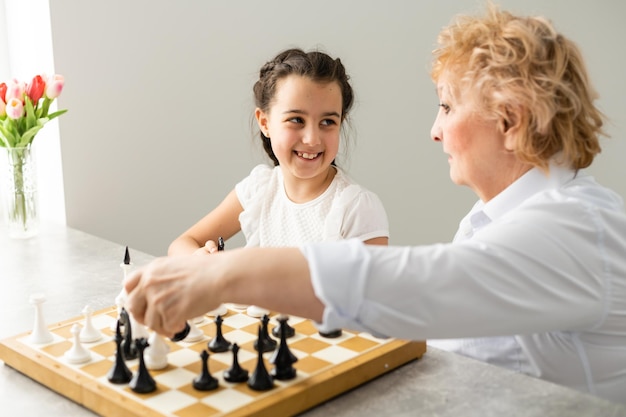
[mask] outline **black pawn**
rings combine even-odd
[[[247,385],[252,389],[256,391],[264,391],[269,390],[274,387],[273,378],[268,372],[265,366],[263,358],[263,353],[260,348],[258,351],[258,358],[256,367],[254,371],[248,380]],[[258,334],[259,340],[261,337],[261,326],[259,326]]]
[[[126,309],[122,307],[119,320],[124,329],[123,341],[121,342],[122,353],[125,360],[131,360],[137,358],[137,349],[134,341],[132,335],[132,328],[130,321],[130,317]]]
[[[338,330],[334,330],[327,332],[319,332],[320,336],[327,338],[337,338],[341,336],[342,334],[342,330],[340,329],[336,329]]]
[[[292,366],[298,359],[290,350],[286,341],[286,326],[281,325],[281,336],[279,348],[270,360],[275,366],[272,370],[271,376],[279,380],[289,380],[296,377],[296,369]],[[284,320],[286,323],[286,318],[281,318],[280,321]]]
[[[129,386],[135,393],[149,393],[156,390],[156,382],[149,373],[144,361],[144,349],[149,346],[146,338],[138,338],[135,342],[138,351],[139,363],[139,367],[129,384]]]
[[[248,370],[242,368],[238,361],[238,356],[239,346],[235,342],[232,347],[233,359],[232,366],[223,373],[224,379],[229,382],[236,383],[240,382],[244,382],[248,380],[249,374]]]
[[[265,314],[262,318],[262,322],[261,331],[258,339],[254,343],[254,349],[258,351],[260,350],[263,352],[269,352],[274,350],[278,344],[276,340],[272,339],[269,335],[268,328],[269,317]]]
[[[202,370],[199,376],[194,379],[192,384],[195,389],[201,391],[208,391],[216,389],[218,386],[218,380],[211,375],[209,371],[208,363],[209,355],[207,350],[203,350],[200,355],[202,362]]]
[[[218,251],[223,251],[225,246],[224,241],[224,239],[220,236],[218,239],[218,247],[217,245]]]
[[[132,373],[125,363],[121,347],[122,340],[122,336],[120,328],[120,322],[118,319],[116,328],[115,341],[117,347],[116,351],[116,355],[115,362],[113,366],[108,373],[107,376],[108,381],[115,384],[119,384],[128,383],[132,378]]]
[[[170,340],[174,342],[178,342],[181,341],[187,337],[191,329],[189,324],[187,321],[185,324],[185,328],[180,332],[175,334]]]
[[[290,338],[294,336],[295,336],[295,329],[292,327],[287,323],[288,317],[283,315],[282,315],[277,319],[279,322],[279,326],[275,326],[272,330],[272,335],[278,338],[281,338],[281,329],[284,325],[286,328],[286,335],[285,333],[286,338]],[[286,320],[281,320],[283,318]]]
[[[231,342],[225,339],[222,333],[222,327],[223,319],[219,314],[215,319],[216,329],[216,334],[214,338],[209,342],[208,347],[210,351],[215,352],[224,352],[230,350]]]

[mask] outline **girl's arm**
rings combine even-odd
[[[179,255],[197,253],[209,253],[205,248],[206,241],[212,241],[217,242],[218,238],[222,236],[225,241],[240,231],[239,215],[243,210],[235,191],[233,189],[218,206],[195,224],[174,240],[169,246],[168,251],[168,255]]]

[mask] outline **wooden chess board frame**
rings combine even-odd
[[[250,416],[259,414],[283,416],[300,413],[422,356],[426,350],[426,342],[411,342],[394,339],[386,339],[350,359],[326,366],[317,371],[278,386],[269,391],[259,393],[258,398],[236,409],[211,415],[227,417]],[[122,391],[118,385],[109,383],[105,378],[97,378],[80,370],[80,366],[68,364],[61,355],[50,355],[44,349],[25,342],[31,332],[0,340],[0,357],[6,364],[47,387],[102,416],[156,417],[184,415],[164,413],[146,404],[142,399],[151,394],[137,394],[127,389]],[[48,326],[51,332],[67,329],[74,323],[84,323],[84,317],[78,317]],[[102,314],[117,318],[117,309],[113,307],[93,313],[93,319]],[[185,416],[195,416],[206,415],[189,411]],[[111,332],[111,344],[115,347]],[[64,341],[67,348],[69,341]],[[220,378],[220,385],[225,382]],[[293,366],[298,368],[298,362]]]

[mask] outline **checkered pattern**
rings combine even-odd
[[[74,323],[84,324],[84,318],[74,319],[49,327],[54,336],[52,343],[41,345],[31,344],[27,333],[0,343],[0,353],[6,363],[36,379],[47,372],[37,372],[37,367],[50,369],[68,379],[59,390],[46,380],[41,382],[102,415],[114,415],[124,410],[126,415],[149,416],[173,416],[180,417],[250,415],[258,411],[283,410],[281,403],[290,397],[280,393],[290,388],[299,387],[299,391],[310,390],[312,385],[332,383],[333,375],[350,369],[354,359],[376,356],[378,349],[387,353],[400,348],[408,358],[404,362],[420,356],[423,350],[408,343],[387,339],[378,339],[364,333],[343,332],[342,336],[332,339],[322,337],[311,321],[295,317],[289,318],[289,324],[296,329],[296,335],[288,340],[289,349],[299,360],[293,365],[297,370],[297,378],[287,381],[274,380],[275,387],[268,391],[258,392],[249,388],[246,383],[230,383],[224,380],[222,373],[232,365],[232,352],[215,353],[209,352],[209,371],[219,382],[219,388],[213,391],[197,391],[192,386],[192,380],[200,374],[202,365],[200,353],[215,334],[215,325],[212,317],[204,317],[202,322],[195,324],[204,334],[204,339],[193,343],[167,341],[170,349],[167,368],[149,371],[157,383],[157,391],[146,394],[135,394],[126,384],[116,385],[107,381],[107,374],[115,362],[114,326],[117,316],[116,308],[110,308],[92,315],[92,324],[103,333],[103,338],[93,343],[83,343],[93,356],[89,362],[81,364],[71,364],[62,356],[74,343],[70,329]],[[252,373],[256,367],[258,354],[253,347],[261,320],[245,315],[245,310],[231,308],[223,318],[222,333],[226,339],[240,346],[238,360],[242,367]],[[34,371],[20,369],[23,357],[33,357]],[[368,377],[359,382],[372,378],[389,370],[385,365],[380,369],[368,372]],[[263,355],[268,372],[274,366],[268,362],[274,352],[268,352]],[[303,408],[295,404],[284,409],[299,412],[311,406],[304,403]],[[138,360],[127,361],[128,367],[135,373],[138,367]],[[274,314],[268,325],[269,331],[278,324]],[[344,389],[338,386],[335,396],[350,386]],[[73,383],[78,393],[70,389]],[[328,398],[323,396],[317,403]]]

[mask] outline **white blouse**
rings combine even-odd
[[[244,210],[239,217],[242,231],[246,239],[246,246],[261,246],[265,247],[296,246],[306,242],[333,241],[350,238],[356,238],[362,241],[378,237],[389,237],[388,219],[383,205],[377,195],[357,184],[339,168],[332,182],[325,192],[313,200],[300,204],[292,202],[288,197],[284,188],[282,171],[280,167],[272,167],[262,164],[255,167],[246,178],[236,185],[235,191]]]
[[[322,245],[310,244],[300,247],[308,261],[316,294],[326,306],[320,330],[346,328],[366,331],[377,335],[418,340],[453,338],[468,339],[431,342],[467,355],[622,403],[626,402],[626,216],[622,199],[615,193],[597,184],[594,179],[583,172],[552,166],[548,177],[536,168],[530,171],[485,205],[480,201],[463,220],[453,243],[410,247],[382,247],[365,245],[353,240]]]

